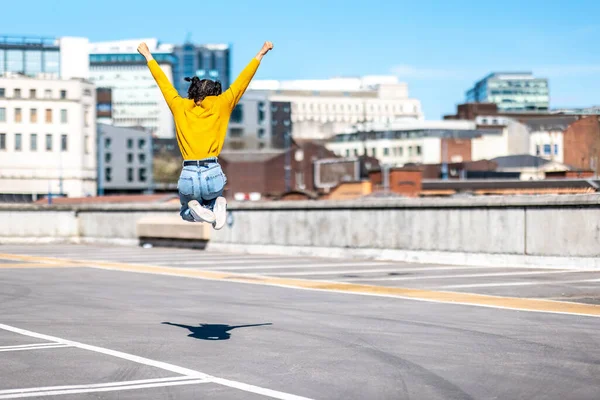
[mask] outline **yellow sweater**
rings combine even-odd
[[[173,115],[176,128],[176,135],[179,147],[184,160],[198,160],[210,157],[217,157],[221,152],[226,135],[231,112],[238,103],[256,72],[260,63],[255,57],[241,73],[229,89],[219,96],[207,96],[198,107],[193,100],[181,98],[155,60],[149,61],[148,66],[164,97]]]

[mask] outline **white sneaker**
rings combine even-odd
[[[227,200],[223,197],[218,197],[213,208],[216,220],[213,224],[214,230],[219,230],[223,228],[226,222],[227,212]]]
[[[197,200],[193,200],[187,203],[191,214],[196,222],[205,222],[211,224],[215,223],[215,214],[210,210],[206,208],[201,206]]]

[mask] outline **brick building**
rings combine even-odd
[[[588,116],[572,123],[564,132],[564,163],[579,169],[590,169],[597,173],[599,172],[600,144],[600,117],[596,116]]]
[[[225,152],[220,155],[220,162],[228,178],[228,182],[225,192],[226,197],[233,198],[238,194],[260,193],[262,198],[276,198],[287,192],[294,190],[300,190],[310,192],[315,192],[314,179],[314,160],[337,157],[319,143],[294,141],[289,150],[267,150],[252,152]],[[286,178],[286,168],[288,164],[290,168]]]

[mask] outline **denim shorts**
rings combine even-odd
[[[189,201],[196,200],[203,206],[212,210],[217,198],[222,195],[227,179],[221,167],[216,158],[213,159],[201,160],[203,162],[200,166],[196,165],[183,167],[177,184],[181,205],[181,213],[182,218],[188,220],[191,218],[187,205]]]

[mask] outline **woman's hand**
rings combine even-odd
[[[269,41],[265,42],[262,48],[259,52],[256,57],[260,62],[264,56],[270,51],[273,49],[273,43]]]

